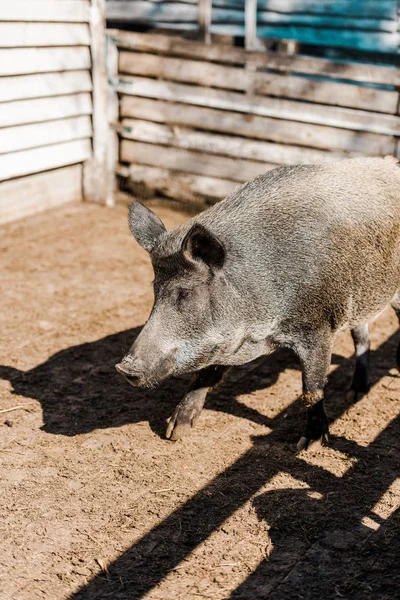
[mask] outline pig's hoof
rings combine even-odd
[[[320,440],[322,445],[327,445],[329,442],[329,429],[328,420],[321,401],[316,404],[316,405],[309,409],[307,416],[307,422],[305,434],[300,439],[297,445],[297,450],[299,451],[308,449],[309,445],[313,442]]]
[[[166,431],[166,438],[174,441],[178,440],[188,435],[192,427],[194,427],[198,420],[202,409],[202,405],[198,406],[195,400],[190,394],[184,398],[182,402],[178,404],[172,416],[169,420]]]

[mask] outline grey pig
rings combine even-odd
[[[154,272],[154,305],[148,321],[128,353],[115,368],[133,385],[152,387],[171,375],[196,372],[188,393],[178,405],[168,424],[166,436],[175,440],[185,435],[198,419],[208,390],[218,383],[227,369],[269,354],[280,346],[294,349],[301,363],[303,386],[302,396],[307,408],[307,424],[297,449],[306,448],[312,440],[328,440],[328,422],[324,408],[324,390],[336,331],[351,329],[356,351],[356,365],[350,391],[354,397],[369,390],[369,340],[368,325],[390,302],[400,320],[400,166],[394,157],[351,159],[329,164],[279,167],[241,186],[224,200],[168,232],[159,218],[147,208],[134,200],[130,206],[129,223],[133,236],[150,254]]]

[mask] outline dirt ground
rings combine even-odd
[[[350,334],[337,337],[326,398],[332,436],[331,447],[315,447],[296,455],[294,448],[303,426],[304,415],[300,400],[301,376],[296,359],[286,351],[232,371],[224,383],[210,395],[200,422],[189,439],[174,443],[164,439],[166,421],[187,387],[185,378],[168,381],[156,390],[131,389],[113,370],[147,318],[152,302],[152,273],[147,256],[132,239],[126,223],[126,207],[110,209],[85,204],[68,206],[0,228],[1,300],[0,405],[0,600],[80,600],[109,599],[197,600],[316,599],[395,599],[400,588],[399,533],[400,380],[394,367],[398,337],[395,316],[389,309],[372,326],[372,389],[353,406],[345,400],[353,365]],[[158,210],[168,227],[183,221],[187,216],[163,207]]]

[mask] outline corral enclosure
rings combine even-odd
[[[399,154],[399,115],[398,24],[396,0],[295,0],[141,1],[63,0],[0,0],[0,220],[1,226],[0,245],[2,343],[0,357],[0,600],[140,600],[262,600],[341,598],[392,600],[400,587],[397,540],[400,532],[399,443],[400,385],[395,360],[399,324],[389,309],[372,326],[372,390],[352,404],[346,396],[353,368],[351,336],[341,333],[336,340],[327,390],[327,409],[332,435],[331,445],[293,454],[304,421],[299,364],[286,350],[231,371],[221,386],[209,395],[203,416],[189,438],[175,444],[164,439],[166,422],[187,389],[188,379],[170,379],[156,390],[131,389],[113,369],[137,336],[152,307],[151,263],[127,230],[125,205],[105,209],[101,204],[113,204],[118,186],[148,200],[169,229],[185,221],[184,202],[198,208],[214,203],[250,177],[281,164],[328,161],[349,156]],[[54,210],[15,220],[52,206]]]
[[[104,48],[104,7],[102,2],[95,0],[18,0],[14,2],[2,2],[0,6],[0,223],[67,202],[85,199],[105,201],[107,192],[103,166],[106,147],[107,125]]]

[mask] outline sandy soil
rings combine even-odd
[[[233,371],[219,389],[211,394],[199,424],[188,439],[175,443],[164,440],[165,423],[188,385],[184,379],[168,381],[155,391],[130,389],[113,368],[134,339],[152,307],[151,270],[147,256],[132,239],[126,224],[126,208],[108,209],[91,205],[73,205],[0,228],[1,294],[0,411],[0,600],[187,599],[319,599],[324,598],[387,599],[396,597],[400,584],[398,550],[400,489],[399,480],[400,380],[394,367],[398,337],[395,316],[388,309],[372,327],[372,390],[354,406],[344,399],[353,367],[351,338],[347,333],[337,337],[326,401],[332,435],[332,446],[295,454],[294,445],[302,429],[304,416],[300,400],[301,378],[296,359],[286,351]],[[185,219],[186,215],[160,207],[159,213],[169,227]]]

